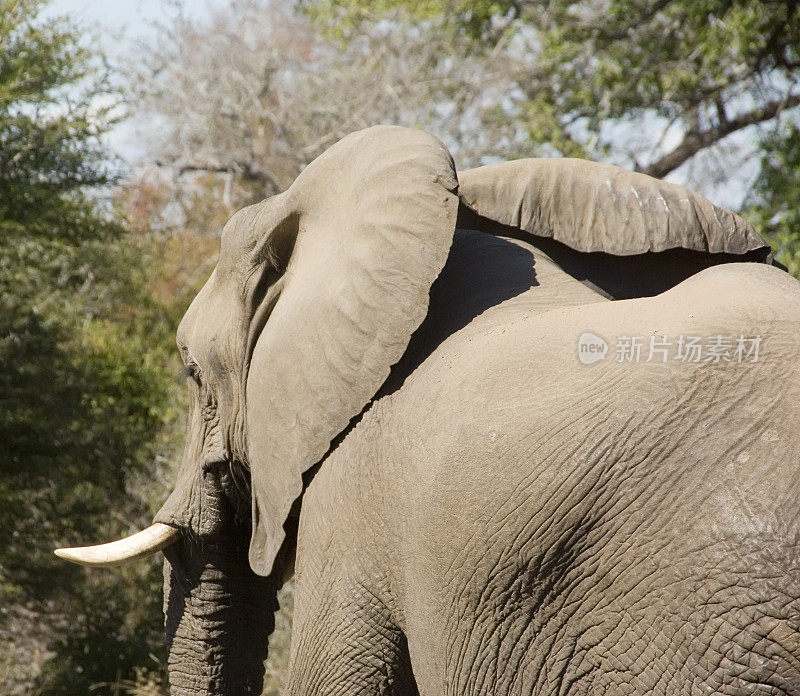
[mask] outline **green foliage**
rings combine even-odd
[[[748,202],[750,206],[750,220],[773,247],[777,259],[786,265],[794,276],[800,278],[800,126],[790,122],[776,129],[764,138],[760,172]]]
[[[40,0],[0,0],[0,373],[0,581],[0,603],[6,621],[0,621],[0,639],[13,647],[0,657],[0,686],[6,693],[87,694],[92,686],[131,678],[141,667],[158,671],[161,654],[160,573],[155,563],[117,572],[84,570],[54,558],[52,548],[122,535],[151,520],[154,461],[162,448],[162,425],[178,418],[170,381],[173,318],[147,292],[148,272],[142,250],[126,231],[117,213],[101,197],[115,180],[99,137],[110,124],[109,108],[96,106],[114,99],[90,51],[80,45],[75,29],[62,19],[45,22],[36,18],[43,4]],[[37,654],[44,649],[44,658],[25,663],[20,656]],[[93,692],[110,693],[111,686]]]
[[[590,0],[559,0],[543,3],[508,0],[385,0],[375,3],[364,0],[303,0],[300,5],[319,22],[334,25],[345,40],[387,17],[416,23],[422,31],[450,31],[453,48],[469,44],[472,51],[494,57],[517,50],[518,85],[524,96],[522,109],[509,113],[509,120],[526,125],[529,137],[567,155],[582,154],[601,157],[616,145],[607,133],[608,122],[621,121],[635,125],[645,114],[662,119],[662,126],[678,126],[684,132],[684,148],[634,164],[658,176],[665,175],[708,146],[745,127],[774,118],[777,109],[797,106],[798,98],[787,88],[800,78],[800,13],[796,4],[773,0],[616,0],[600,3]],[[514,48],[514,39],[526,37],[523,50]]]
[[[491,29],[493,18],[506,15],[515,4],[507,1],[482,0],[299,0],[298,5],[313,18],[328,36],[345,41],[353,39],[365,24],[376,22],[395,14],[399,10],[406,16],[418,21],[434,23],[441,28],[449,31],[456,37],[478,42],[482,40]]]

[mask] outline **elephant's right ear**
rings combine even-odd
[[[714,205],[701,195],[682,186],[610,165],[572,158],[533,158],[493,164],[459,173],[459,192],[465,215],[471,213],[506,226],[524,231],[536,237],[551,238],[579,252],[600,252],[621,256],[663,251],[678,248],[714,254],[742,255],[769,247],[744,219],[732,212]]]
[[[659,294],[709,265],[737,261],[773,262],[769,246],[743,218],[712,203],[699,194],[681,186],[613,166],[583,160],[554,158],[516,160],[459,172],[459,227],[525,239],[549,256],[569,274],[616,300]]]
[[[284,524],[293,502],[302,492],[302,474],[324,456],[332,441],[365,406],[388,376],[391,367],[403,354],[411,336],[426,316],[430,287],[445,264],[454,233],[458,207],[457,182],[451,157],[441,142],[423,132],[395,127],[375,127],[349,135],[308,166],[285,193],[264,203],[264,211],[254,211],[254,220],[269,220],[273,229],[288,228],[280,238],[291,238],[291,255],[280,285],[280,295],[271,292],[269,315],[253,346],[247,381],[247,434],[253,493],[253,528],[249,556],[254,572],[268,575],[284,537]]]

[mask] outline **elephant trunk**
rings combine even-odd
[[[165,609],[167,641],[169,650],[168,665],[172,696],[261,694],[269,634],[273,631],[280,577],[278,573],[266,578],[258,576],[252,572],[247,559],[247,546],[234,548],[211,548],[201,543],[183,540],[165,550]]]

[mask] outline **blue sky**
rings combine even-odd
[[[171,0],[50,0],[40,15],[44,17],[66,15],[89,34],[97,35],[111,59],[123,59],[136,50],[136,41],[153,32],[154,25],[167,23],[176,13],[176,3]],[[133,165],[142,154],[136,122],[122,121],[104,137],[110,148]],[[209,14],[210,10],[227,4],[230,0],[182,0],[184,15],[194,14],[202,17]]]
[[[146,34],[153,21],[167,19],[173,12],[173,3],[162,0],[52,0],[44,14],[61,14],[68,15],[82,24],[96,24],[107,30],[133,36]],[[187,12],[207,13],[209,7],[222,5],[225,0],[184,0],[182,4]]]

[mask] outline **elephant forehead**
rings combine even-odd
[[[256,221],[264,207],[269,205],[269,199],[261,203],[249,206],[238,211],[227,222],[222,231],[221,240],[220,256],[216,271],[218,275],[227,275],[234,271],[240,264],[242,260],[249,257],[257,243],[259,235],[256,229]]]
[[[231,276],[237,278],[240,283],[244,282],[246,276],[263,261],[263,251],[270,248],[269,240],[293,212],[296,205],[288,191],[246,207],[233,214],[222,230],[220,255],[216,271],[219,278]]]
[[[241,294],[237,290],[233,277],[220,281],[216,270],[195,298],[180,323],[177,334],[178,344],[186,347],[195,359],[200,360],[205,352],[212,351],[221,357],[228,354],[236,343],[237,333],[244,320],[243,314],[244,308]]]

